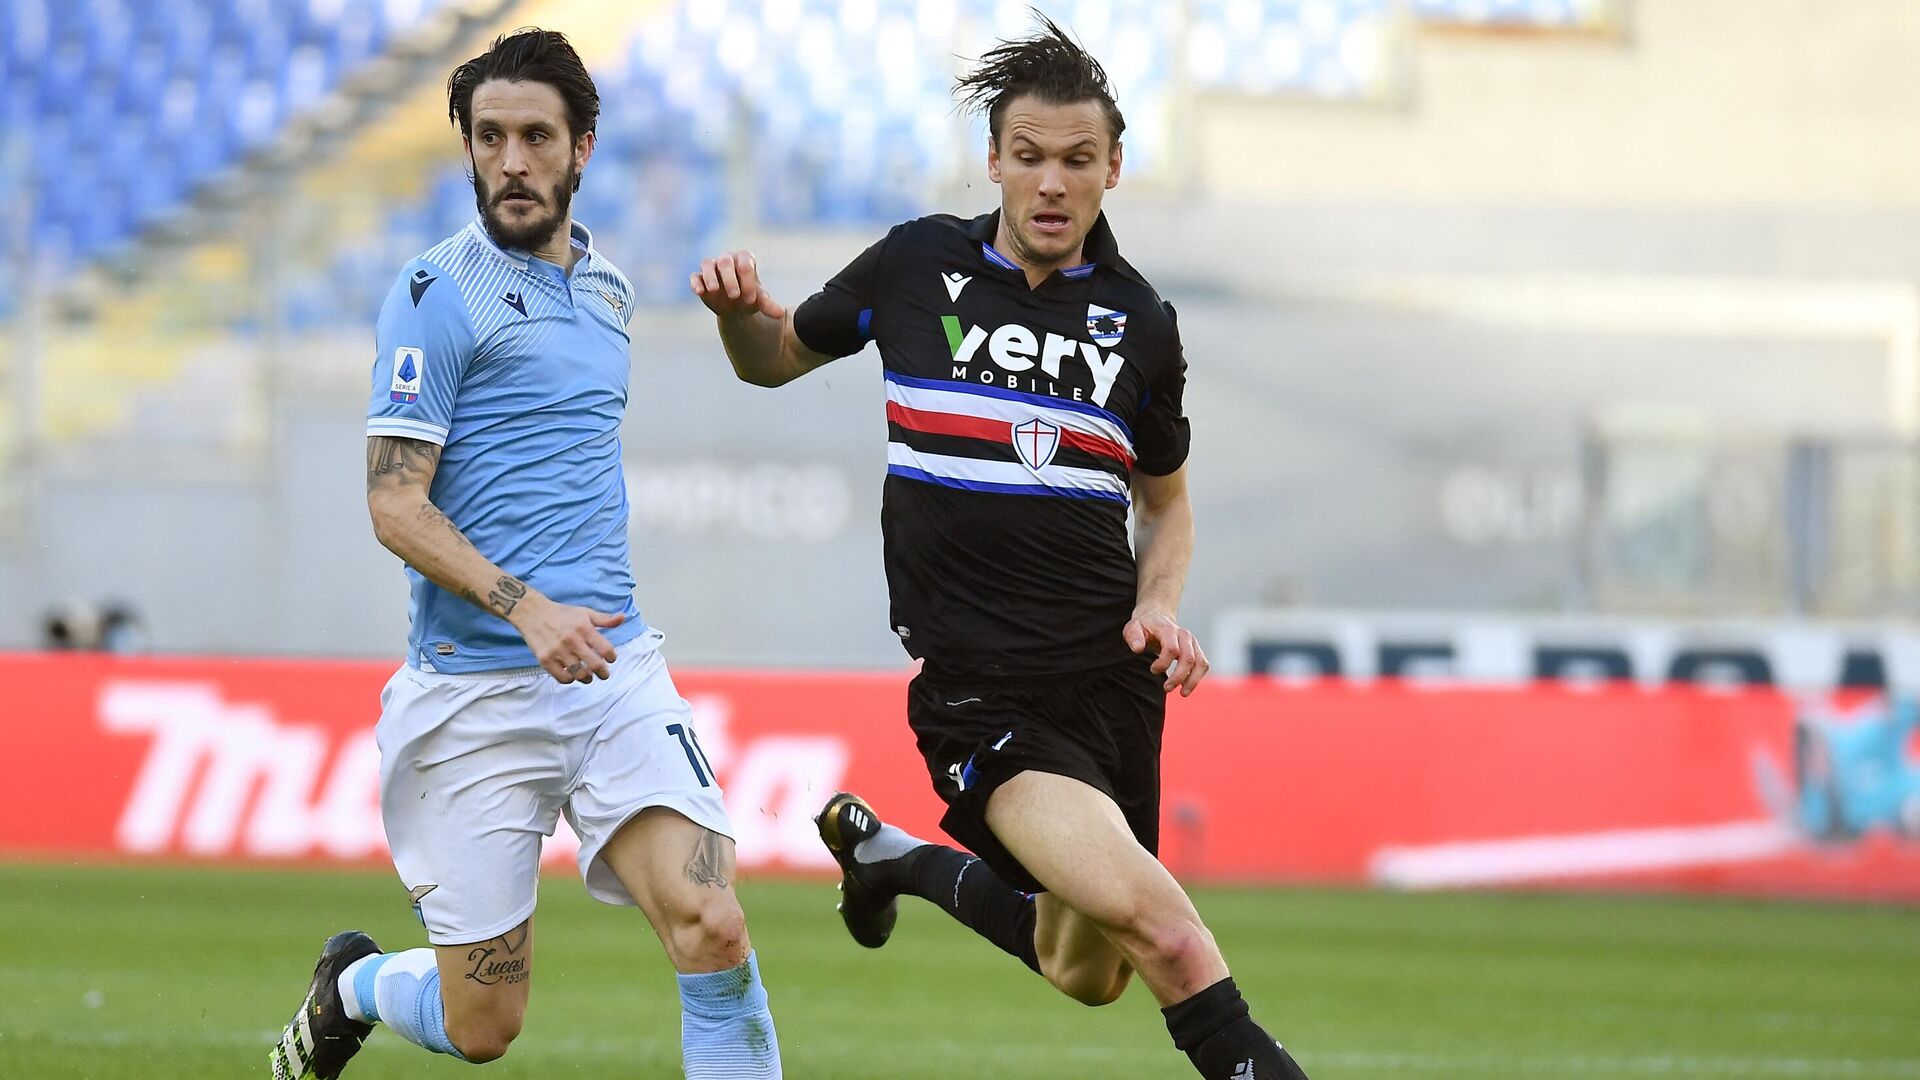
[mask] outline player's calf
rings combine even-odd
[[[686,1080],[777,1080],[782,1075],[777,1035],[744,917],[732,886],[735,863],[733,842],[672,810],[656,806],[631,818],[602,850],[602,857],[644,912],[675,966],[682,1007],[682,1058]]]
[[[1066,961],[1059,968],[1045,969],[1047,962],[1043,956],[1042,961],[1044,973],[1050,984],[1067,996],[1084,1005],[1098,1007],[1111,1004],[1120,999],[1130,982],[1131,970],[1123,961],[1116,965],[1103,958],[1092,960],[1073,959]]]
[[[1042,976],[1065,995],[1087,1006],[1103,1006],[1119,999],[1131,981],[1132,968],[1125,956],[1100,929],[1051,894],[1036,895],[1035,946]]]
[[[381,1019],[409,1041],[477,1063],[501,1058],[521,1031],[529,994],[533,956],[531,920],[495,938],[463,945],[435,946],[435,969],[419,983],[379,980]],[[441,1049],[442,1043],[452,1046],[452,1051]]]
[[[477,1064],[493,1061],[505,1056],[511,1044],[521,1032],[524,1020],[524,1008],[498,1007],[466,1010],[447,1015],[445,1022],[446,1035],[463,1060]]]

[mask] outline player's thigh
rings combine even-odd
[[[434,945],[448,1034],[454,1043],[470,1056],[496,1057],[521,1030],[530,991],[533,962],[532,918],[516,927],[488,940],[456,945]]]
[[[603,846],[599,855],[649,920],[677,970],[687,974],[731,969],[744,962],[750,946],[743,912],[734,891],[735,855],[733,840],[663,805],[645,808],[627,820]]]
[[[509,933],[529,919],[534,911],[541,844],[558,819],[568,768],[561,748],[540,735],[538,719],[544,715],[535,684],[512,680],[423,676],[403,671],[387,697],[380,728],[382,818],[394,864],[433,945],[486,942]]]
[[[1198,914],[1174,877],[1135,838],[1120,807],[1105,793],[1078,779],[1030,770],[1005,781],[993,793],[987,805],[987,821],[995,835],[1053,896],[1108,933],[1134,928],[1152,916],[1198,923]]]

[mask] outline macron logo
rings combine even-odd
[[[956,302],[967,284],[971,282],[971,276],[955,273],[943,273],[941,276],[951,301]]]

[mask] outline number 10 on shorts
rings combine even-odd
[[[713,770],[698,742],[697,737],[688,727],[677,723],[666,726],[667,732],[679,739],[688,761],[702,787],[712,786]]]

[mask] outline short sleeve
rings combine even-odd
[[[799,305],[794,314],[794,329],[801,343],[814,352],[833,357],[844,357],[861,351],[872,338],[872,324],[877,292],[885,279],[883,267],[887,246],[899,234],[901,227],[897,226],[884,237],[865,250],[817,292]]]
[[[405,268],[386,298],[378,320],[367,424],[367,435],[407,437],[444,445],[449,435],[458,388],[472,356],[473,335],[459,287],[439,267],[420,259]]]
[[[1190,423],[1183,410],[1183,397],[1187,367],[1177,325],[1177,317],[1171,304],[1164,304],[1169,326],[1168,355],[1157,377],[1148,387],[1148,399],[1135,424],[1136,469],[1149,475],[1164,476],[1177,471],[1187,458],[1190,446]]]

